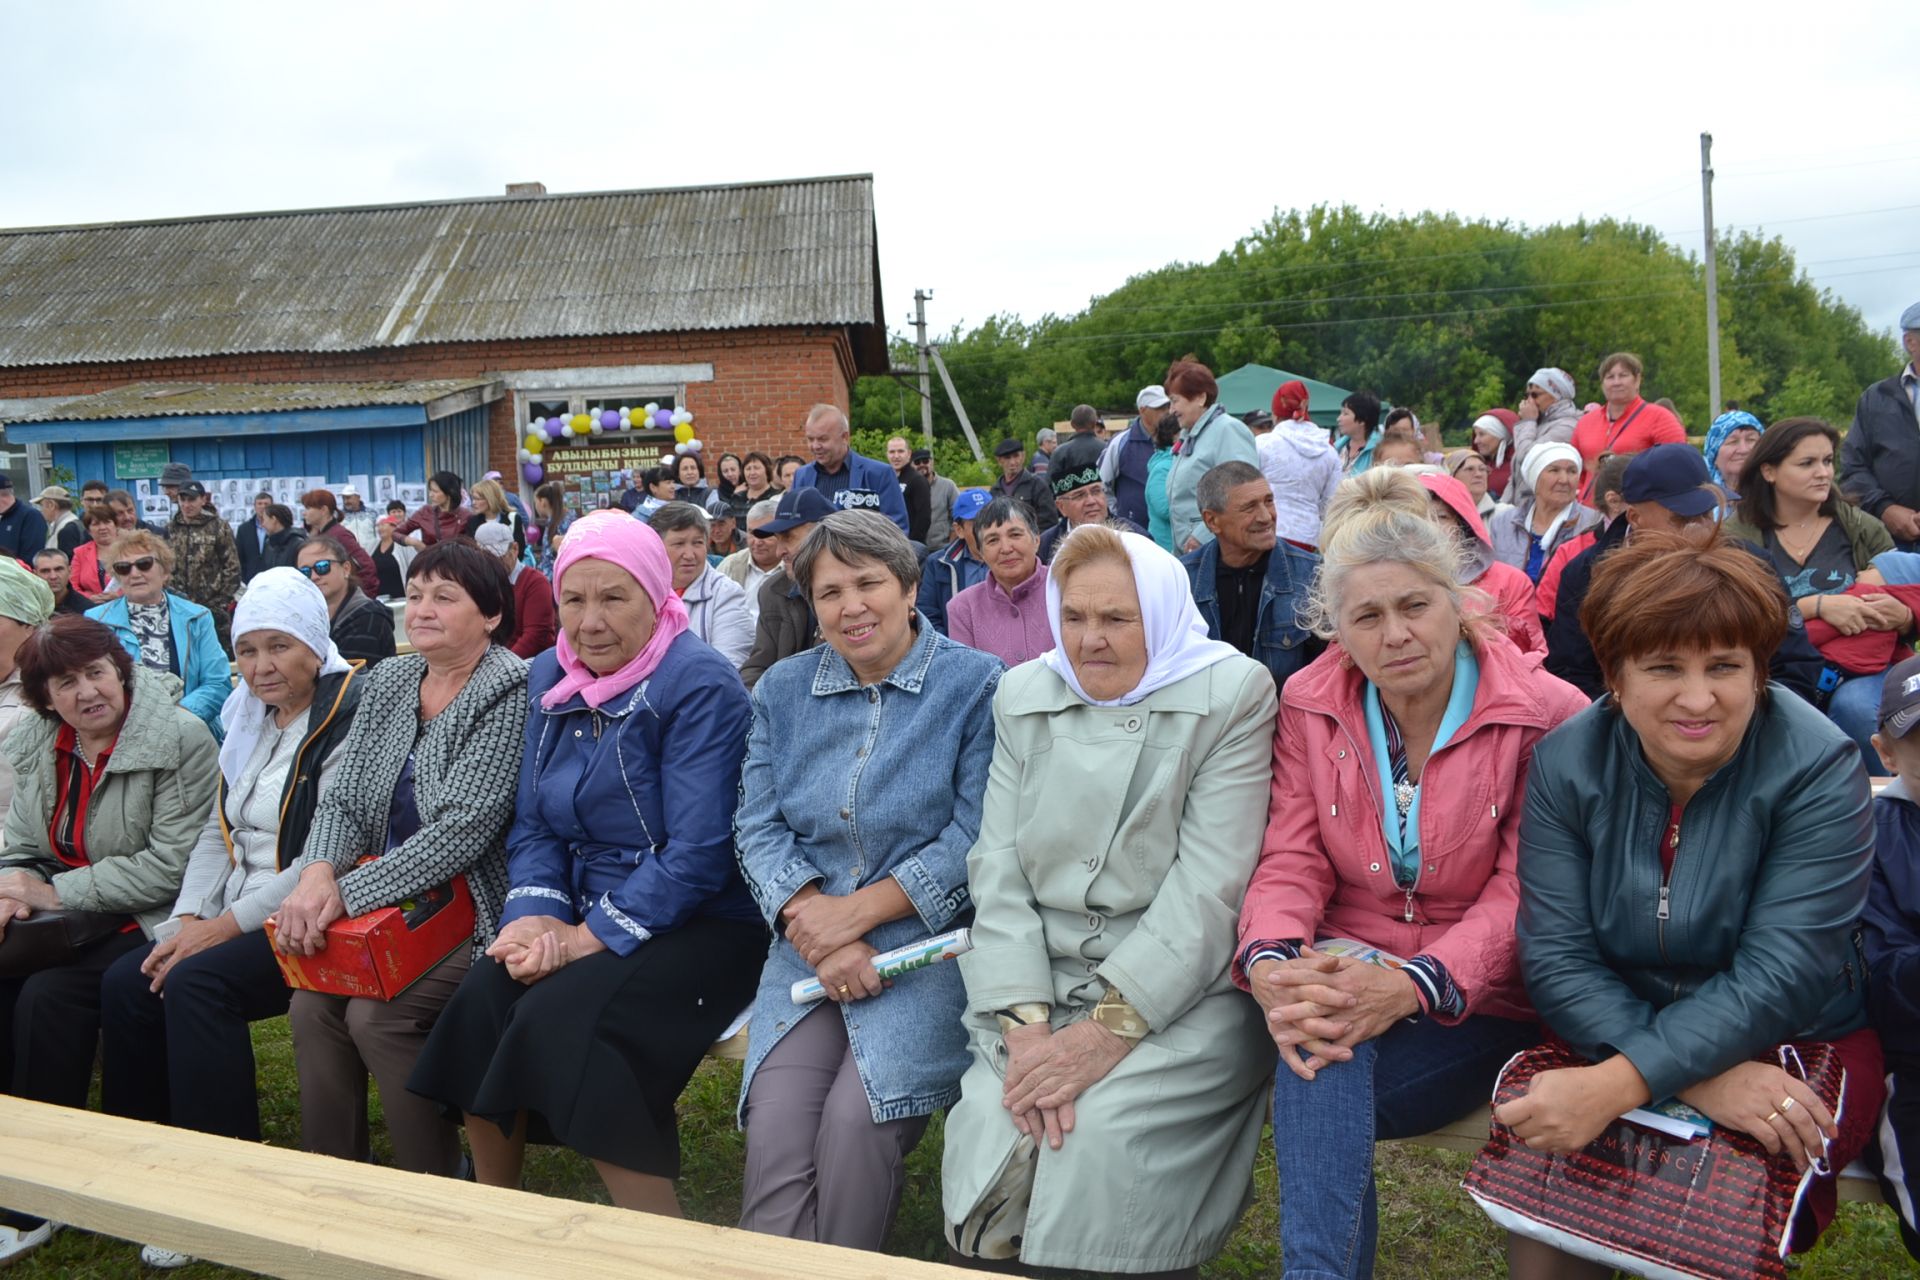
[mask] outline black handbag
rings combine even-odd
[[[35,910],[28,916],[9,921],[0,937],[0,980],[13,979],[72,962],[86,947],[121,930],[128,922],[128,915],[64,909]]]

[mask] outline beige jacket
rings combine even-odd
[[[942,1197],[949,1221],[961,1221],[988,1195],[1019,1138],[1000,1100],[1006,1057],[993,1011],[1021,1002],[1048,1002],[1056,1029],[1087,1016],[1110,982],[1133,1003],[1152,1029],[1110,1073],[1076,1100],[1076,1127],[1060,1150],[1041,1149],[1021,1256],[1027,1265],[1107,1271],[1170,1271],[1212,1258],[1231,1234],[1250,1193],[1252,1167],[1274,1055],[1253,1002],[1229,980],[1239,909],[1265,829],[1277,699],[1266,667],[1237,655],[1124,707],[1090,707],[1040,661],[1026,663],[1005,675],[995,702],[996,748],[969,875],[976,906],[973,952],[959,961],[967,989],[972,1061],[947,1124]]]

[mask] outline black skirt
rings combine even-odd
[[[509,1134],[519,1112],[527,1112],[529,1141],[559,1144],[622,1169],[676,1178],[680,1159],[674,1104],[710,1046],[754,997],[766,955],[767,933],[758,923],[702,917],[650,939],[627,957],[605,950],[571,963],[529,987],[517,981],[495,959],[478,959],[441,1014],[407,1084],[411,1091],[441,1103],[452,1120],[483,1116]]]

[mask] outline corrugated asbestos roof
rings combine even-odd
[[[428,380],[406,382],[230,383],[149,382],[132,384],[76,399],[15,422],[80,422],[119,419],[287,412],[316,409],[397,405],[425,405],[464,392],[500,387],[498,381],[483,378]]]
[[[480,199],[409,205],[263,213],[92,226],[0,231],[0,367],[275,351],[352,351],[433,343],[810,325],[851,326],[861,367],[886,360],[871,175],[732,186]]]

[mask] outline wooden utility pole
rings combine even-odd
[[[1724,408],[1721,397],[1720,342],[1717,288],[1717,254],[1712,199],[1711,134],[1704,132],[1700,136],[1704,220],[1706,309],[1709,392],[1709,420],[1719,415]]]

